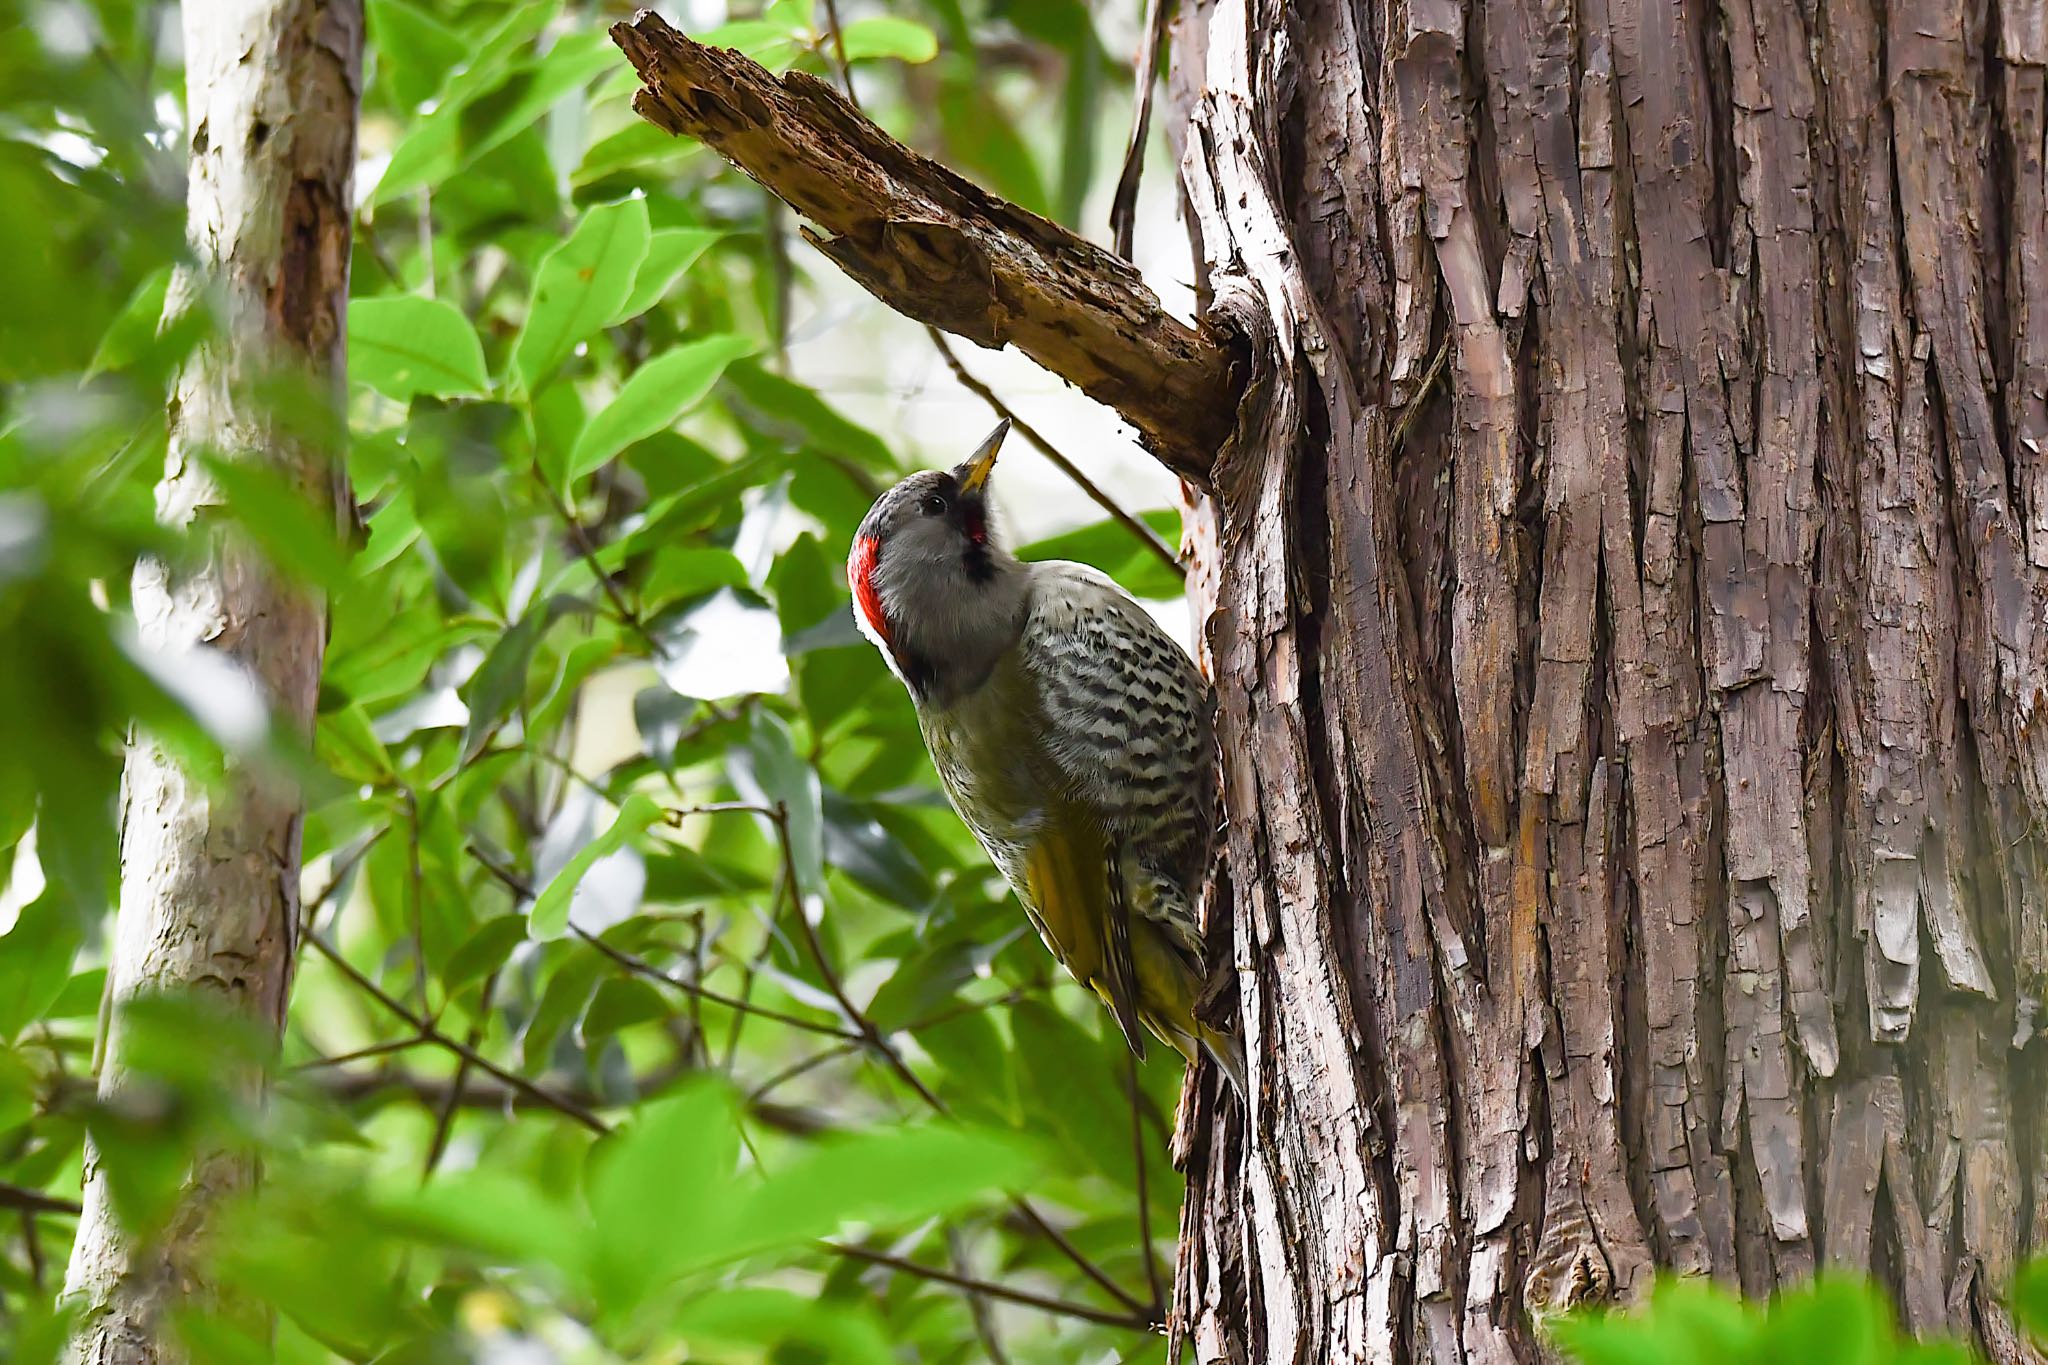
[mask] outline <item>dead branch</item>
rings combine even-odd
[[[827,84],[799,71],[778,77],[738,53],[692,42],[648,10],[610,31],[644,81],[633,109],[663,130],[702,141],[810,220],[803,235],[861,284],[895,311],[994,349],[1008,342],[1128,420],[1151,452],[1178,474],[1205,484],[1214,453],[1233,425],[1239,384],[1229,345],[1210,328],[1187,325],[1168,315],[1131,265],[1060,226],[994,196],[887,135]]]

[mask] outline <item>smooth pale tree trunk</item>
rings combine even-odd
[[[210,296],[220,316],[219,334],[187,364],[171,400],[169,460],[157,494],[160,520],[181,528],[203,521],[219,498],[201,456],[264,463],[324,507],[334,500],[338,449],[312,432],[339,428],[362,33],[360,0],[192,0],[183,11],[190,141],[188,207],[192,267],[174,294]],[[301,801],[291,785],[235,762],[210,782],[189,772],[147,734],[132,740],[124,776],[121,897],[110,972],[110,1013],[100,1078],[101,1101],[116,1108],[143,1102],[133,1087],[120,1006],[140,994],[191,991],[276,1032],[282,1028],[292,975],[299,896]],[[254,681],[281,727],[310,736],[325,637],[325,608],[318,595],[281,580],[238,538],[213,534],[201,561],[175,569],[150,561],[137,570],[132,599],[144,645],[169,652],[215,650]],[[147,1362],[174,1358],[163,1314],[204,1287],[195,1257],[215,1205],[254,1178],[252,1161],[234,1151],[201,1152],[167,1228],[142,1245],[117,1220],[97,1153],[88,1147],[82,1218],[65,1285],[85,1310],[74,1353],[85,1362]]]
[[[1913,1330],[1969,1333],[1999,1361],[2028,1359],[1997,1300],[2019,1257],[2048,1247],[2048,1094],[2037,1019],[2048,962],[2048,213],[2043,177],[2048,8],[2041,0],[1185,0],[1174,32],[1172,85],[1208,316],[1246,339],[1253,382],[1199,518],[1211,553],[1195,580],[1219,688],[1229,834],[1214,912],[1229,922],[1256,1094],[1249,1119],[1191,1117],[1180,1319],[1203,1362],[1530,1361],[1541,1354],[1531,1315],[1644,1293],[1659,1266],[1712,1275],[1758,1295],[1834,1266],[1877,1274]]]

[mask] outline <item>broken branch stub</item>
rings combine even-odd
[[[738,53],[693,42],[648,10],[609,30],[644,82],[632,101],[636,112],[667,132],[699,139],[810,220],[804,236],[880,300],[900,313],[994,349],[1009,343],[1120,414],[1167,467],[1205,485],[1214,453],[1234,425],[1238,378],[1224,337],[1169,316],[1132,266],[1056,224],[993,196],[950,170],[893,140],[826,84],[798,71],[778,77]]]

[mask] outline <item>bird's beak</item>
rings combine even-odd
[[[1012,423],[1006,416],[966,460],[954,472],[961,492],[973,494],[981,493],[993,469],[999,449]]]

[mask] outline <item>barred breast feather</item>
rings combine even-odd
[[[1036,684],[1049,754],[1071,792],[1154,875],[1171,881],[1187,903],[1139,909],[1170,921],[1171,932],[1191,953],[1200,951],[1191,903],[1205,870],[1216,820],[1211,691],[1181,646],[1107,576],[1087,566],[1052,561],[1034,566],[1032,608],[1020,642],[1021,662]]]
[[[946,705],[920,711],[927,743],[955,806],[1006,876],[1057,959],[1106,1002],[1134,1050],[1143,1052],[1140,1023],[1190,1057],[1211,1032],[1192,1018],[1201,983],[1201,951],[1194,907],[1214,836],[1216,809],[1210,690],[1181,647],[1108,577],[1082,565],[1052,562],[1031,565],[1030,605],[1017,646],[982,686]]]

